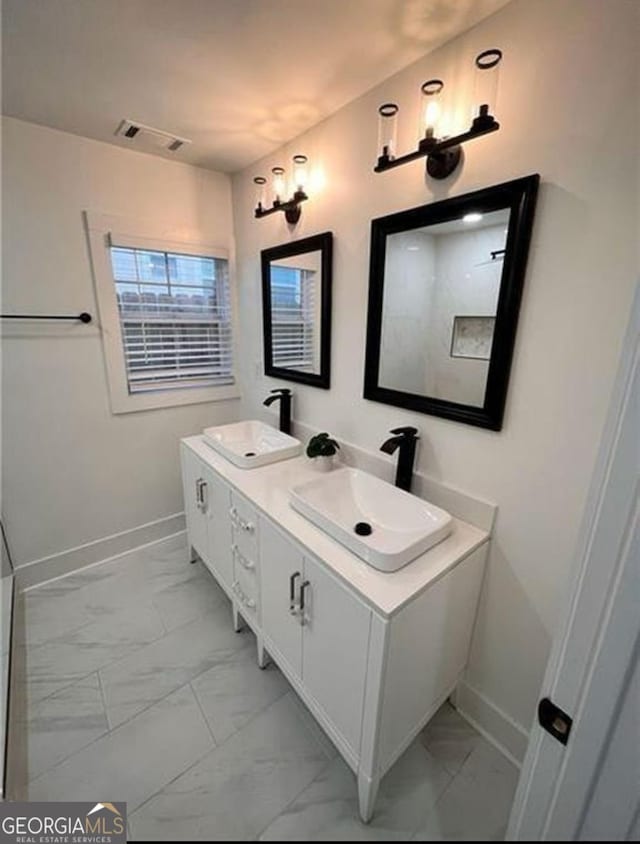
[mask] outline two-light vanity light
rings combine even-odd
[[[286,172],[283,167],[272,167],[272,173],[271,186],[267,185],[267,179],[261,176],[255,177],[253,181],[256,189],[256,198],[255,217],[260,218],[280,211],[284,212],[287,222],[293,225],[297,223],[301,214],[300,203],[308,198],[306,191],[308,180],[308,158],[304,155],[294,155],[292,161],[292,180],[288,197]],[[269,207],[269,193],[270,193],[271,204]]]
[[[427,157],[426,170],[432,178],[443,179],[450,175],[458,166],[461,156],[461,144],[472,139],[499,129],[499,124],[492,115],[497,93],[499,66],[503,54],[499,49],[489,49],[479,54],[475,60],[474,116],[470,127],[467,131],[451,137],[444,133],[443,112],[443,81],[439,79],[428,80],[421,86],[420,139],[416,150],[402,156],[395,157],[398,105],[394,103],[386,103],[379,107],[379,155],[374,172],[383,172],[422,157]]]

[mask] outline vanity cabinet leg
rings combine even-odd
[[[270,660],[269,656],[266,651],[264,645],[264,641],[261,635],[256,637],[257,649],[257,657],[258,667],[261,669],[265,669],[268,665]]]
[[[189,546],[189,560],[191,564],[193,564],[197,563],[199,558],[198,555],[195,550],[192,546]]]
[[[232,604],[233,624],[233,628],[236,633],[242,632],[243,628],[243,621],[241,616],[239,612],[239,609],[234,600]]]
[[[375,803],[380,781],[379,777],[370,778],[362,773],[358,773],[358,787],[359,811],[360,817],[363,823],[368,824],[371,820],[373,816]]]

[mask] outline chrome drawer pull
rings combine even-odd
[[[290,580],[289,603],[290,614],[294,616],[298,614],[298,606],[295,599],[295,588],[296,580],[301,576],[301,572],[295,572],[291,575]]]
[[[253,571],[256,567],[254,563],[243,555],[236,544],[232,544],[232,554],[235,556],[242,567],[249,571]]]
[[[305,626],[308,620],[309,620],[305,614],[305,593],[307,588],[311,585],[309,580],[305,580],[300,589],[300,597],[299,608],[300,622],[301,626]]]

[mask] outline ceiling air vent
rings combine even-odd
[[[173,153],[177,151],[183,146],[192,143],[189,140],[129,119],[123,119],[120,124],[115,134],[130,140],[140,151],[156,151],[165,150]]]

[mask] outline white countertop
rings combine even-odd
[[[392,616],[405,604],[441,577],[455,565],[489,539],[489,533],[454,517],[453,530],[449,537],[398,571],[389,574],[374,569],[295,511],[289,503],[289,489],[296,484],[319,477],[307,458],[303,456],[253,469],[239,469],[209,447],[199,435],[182,441],[228,483],[314,555],[322,560],[332,571],[360,594],[362,598],[384,617]]]

